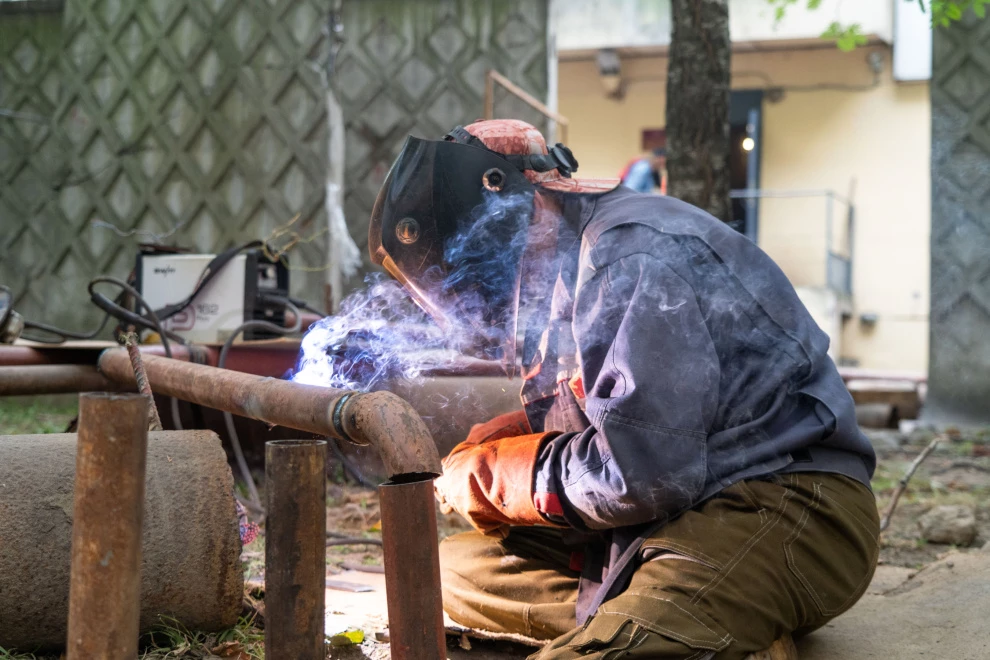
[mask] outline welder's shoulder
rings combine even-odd
[[[685,249],[691,243],[703,243],[709,250],[717,252],[715,246],[743,238],[726,225],[702,210],[674,198],[619,190],[599,197],[583,235],[587,255],[593,267],[601,267],[633,254],[652,254],[666,262],[677,261],[677,256],[687,253]]]

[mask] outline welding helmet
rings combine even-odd
[[[447,330],[460,349],[488,359],[501,359],[512,375],[515,359],[516,312],[522,259],[538,186],[562,192],[601,192],[615,186],[581,182],[570,177],[578,165],[569,149],[559,144],[548,150],[541,134],[532,125],[516,120],[490,120],[456,128],[439,141],[409,137],[384,182],[373,209],[369,233],[370,257],[404,285],[419,305]]]

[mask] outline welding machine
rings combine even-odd
[[[183,303],[189,303],[163,321],[163,329],[174,332],[192,343],[221,344],[245,321],[264,320],[283,327],[285,320],[285,300],[288,296],[289,273],[283,259],[271,260],[259,249],[243,251],[220,260],[216,254],[195,254],[157,251],[143,251],[138,255],[135,272],[137,289],[149,304],[156,310]],[[271,338],[276,335],[263,330],[249,329],[242,336],[246,340]]]

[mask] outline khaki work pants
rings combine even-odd
[[[766,648],[785,634],[799,635],[818,628],[853,605],[865,591],[874,572],[878,553],[878,515],[874,495],[858,481],[830,473],[808,472],[737,483],[665,525],[645,542],[628,589],[602,605],[583,627],[577,627],[574,614],[579,574],[569,569],[570,550],[563,545],[559,531],[548,528],[514,528],[504,542],[472,531],[448,538],[440,545],[444,607],[453,620],[468,627],[504,633],[514,633],[551,642],[530,660],[561,660],[574,658],[737,659]]]

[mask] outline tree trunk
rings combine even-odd
[[[731,48],[728,17],[728,0],[672,0],[672,37],[670,47],[666,111],[668,194],[701,208],[723,221],[731,220],[729,161],[729,126],[728,122]]]

